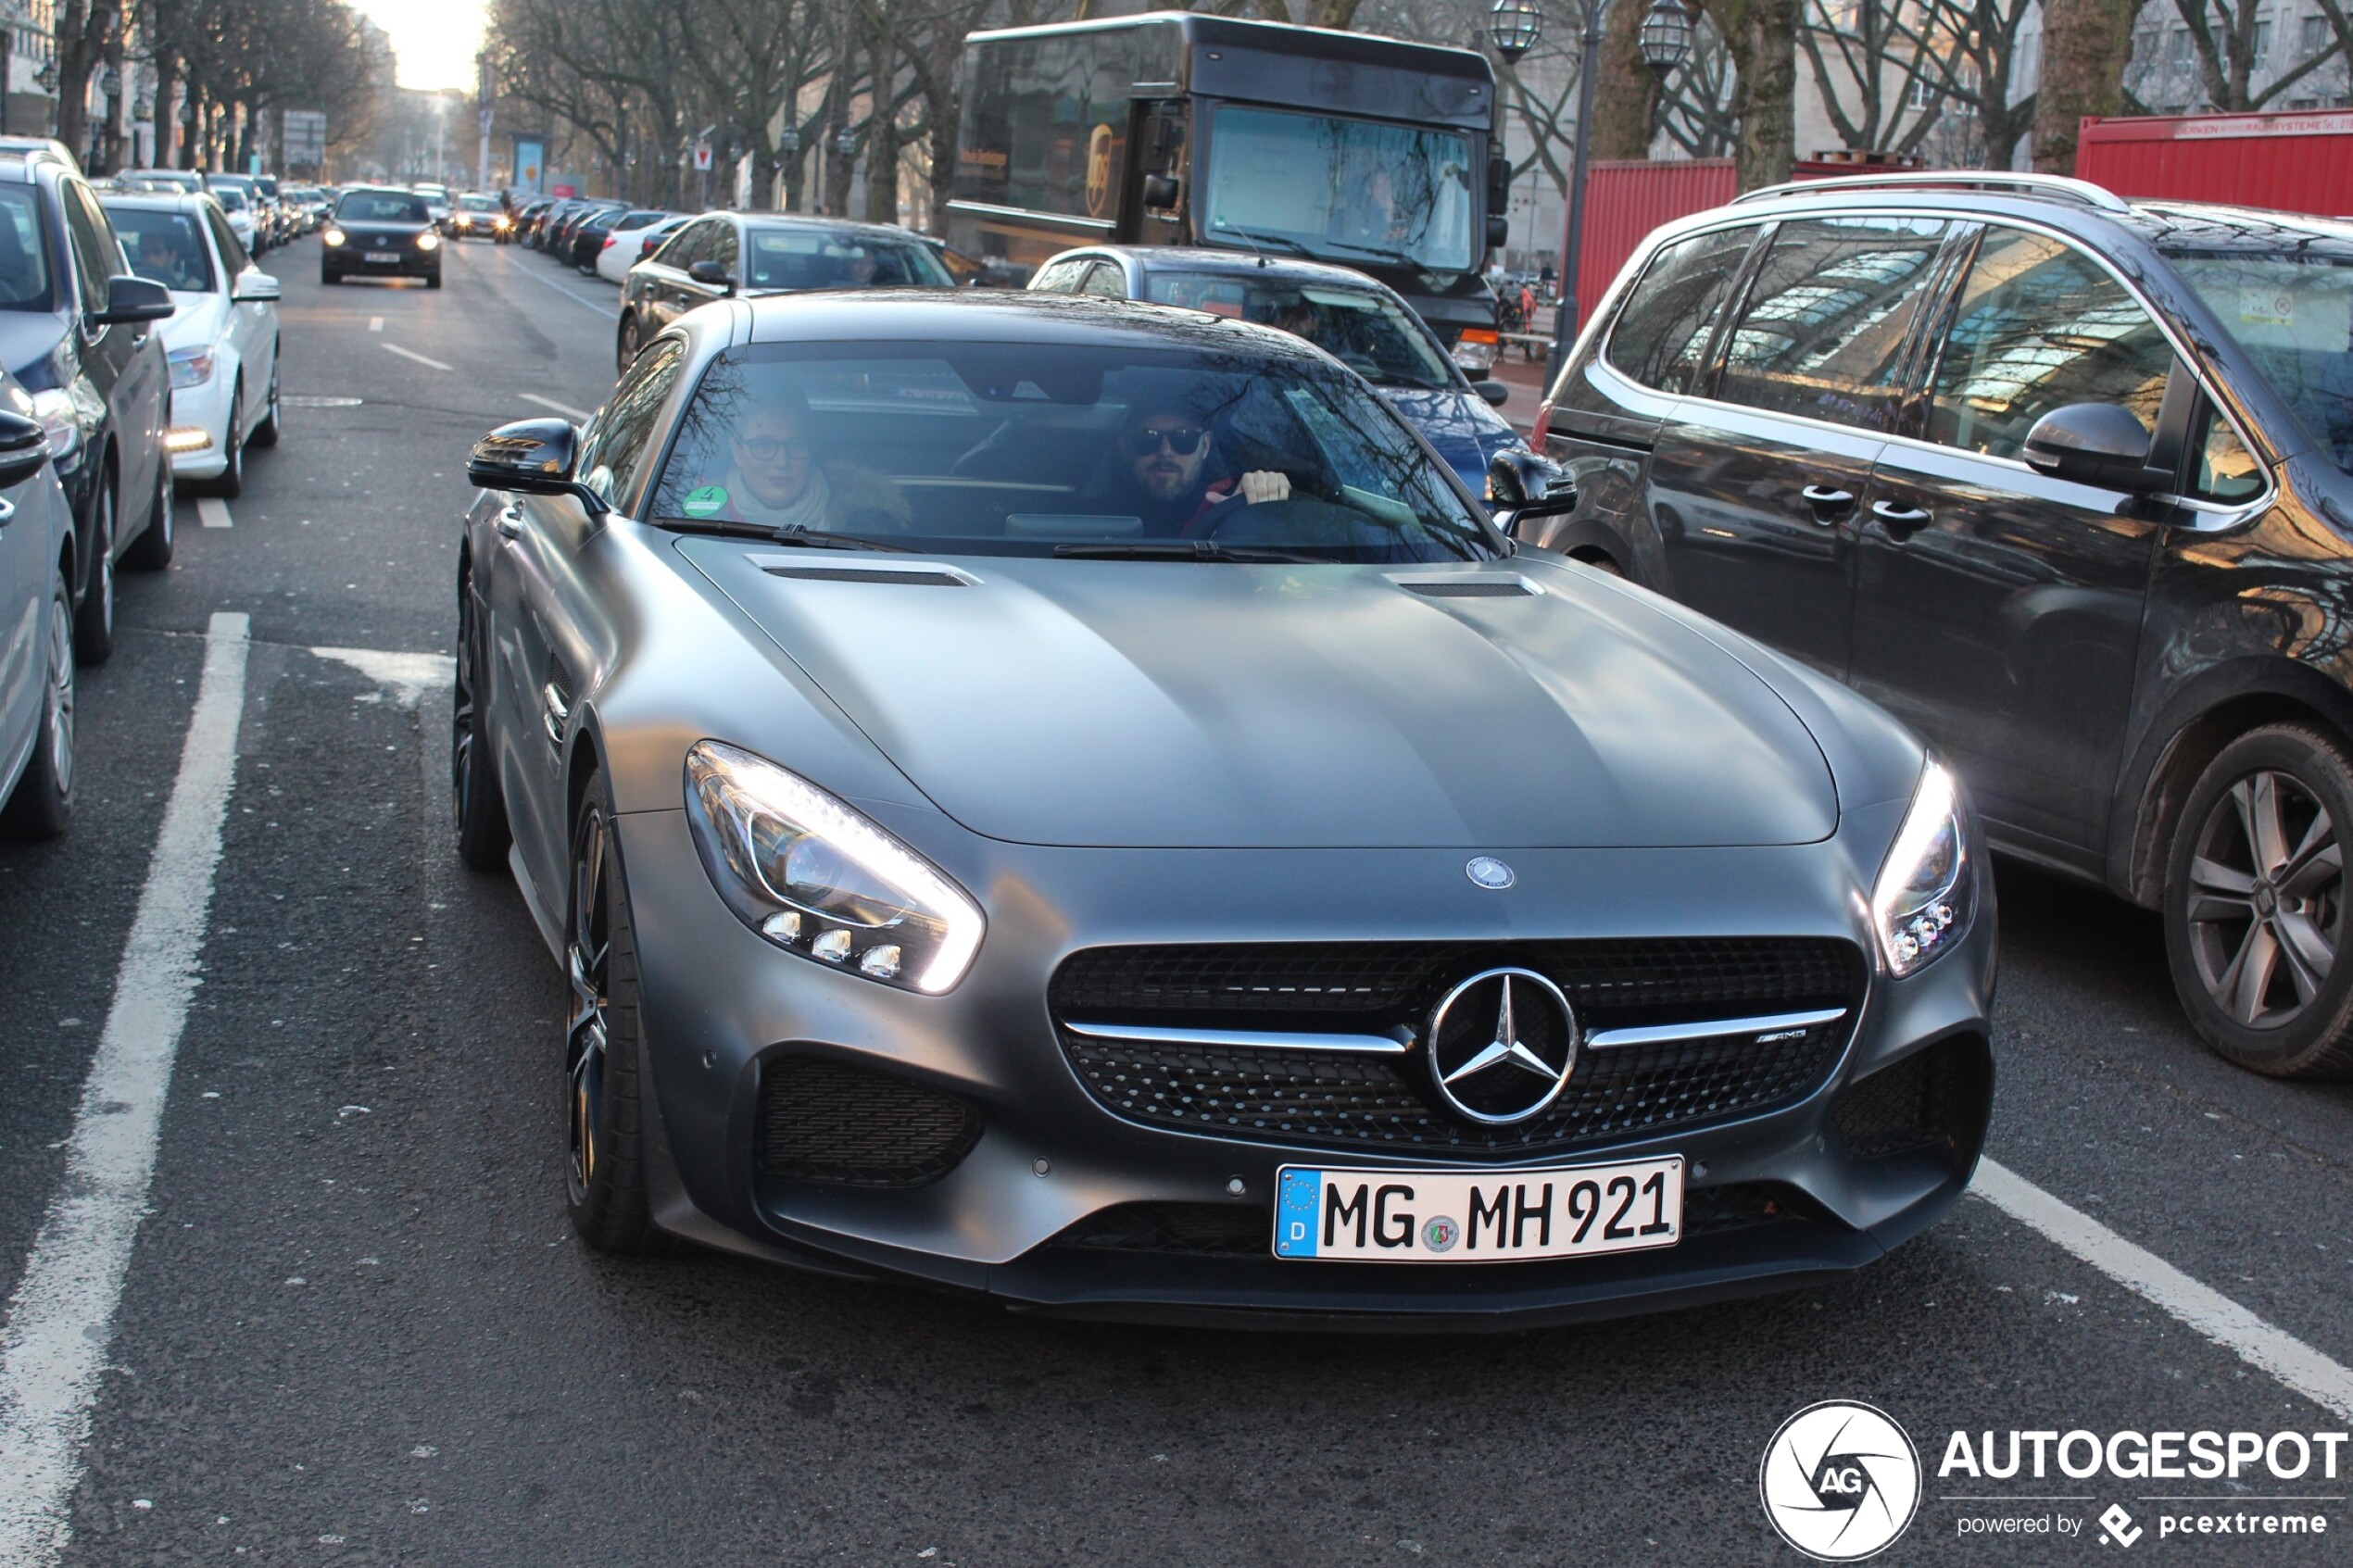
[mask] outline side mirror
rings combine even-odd
[[[479,440],[471,452],[466,471],[469,482],[478,488],[536,495],[569,495],[577,497],[593,517],[608,509],[602,497],[573,477],[580,431],[567,420],[537,419],[505,424]]]
[[[231,296],[233,303],[273,302],[282,297],[282,288],[278,278],[249,269],[236,278]]]
[[[1486,237],[1489,249],[1500,251],[1505,247],[1509,235],[1509,222],[1506,217],[1500,215],[1491,215],[1487,220]]]
[[[2085,403],[2064,406],[2045,415],[2030,429],[2023,445],[2023,458],[2035,471],[2068,481],[2135,493],[2157,491],[2171,483],[2171,474],[2148,467],[2151,435],[2135,416],[2117,405]]]
[[[92,313],[90,320],[94,324],[140,323],[163,320],[172,315],[175,307],[166,286],[145,279],[129,276],[119,276],[109,279],[107,299],[104,309]]]
[[[1491,379],[1472,383],[1473,389],[1480,398],[1491,407],[1502,407],[1509,400],[1510,389],[1508,384]]]
[[[1176,176],[1163,173],[1146,174],[1143,180],[1141,194],[1143,205],[1148,208],[1171,209],[1179,206],[1181,194],[1181,181]]]
[[[689,278],[699,283],[732,293],[732,282],[725,268],[719,262],[709,258],[694,261],[687,269]]]
[[[1567,514],[1575,509],[1579,498],[1576,483],[1569,474],[1540,455],[1522,447],[1503,451],[1491,460],[1488,470],[1489,499],[1497,529],[1511,536],[1520,522],[1528,519]]]
[[[0,410],[0,489],[12,488],[37,475],[49,458],[46,432],[38,420],[10,410]]]

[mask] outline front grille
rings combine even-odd
[[[1832,1107],[1832,1122],[1848,1151],[1857,1158],[1869,1159],[1939,1148],[1957,1149],[1972,1144],[1984,1123],[1990,1096],[1990,1055],[1982,1040],[1970,1035],[1945,1040],[1860,1078],[1842,1090]]]
[[[1746,1035],[1586,1051],[1559,1098],[1534,1119],[1500,1128],[1473,1124],[1444,1110],[1417,1052],[1402,1058],[1110,1039],[1061,1030],[1062,1046],[1082,1082],[1105,1108],[1133,1121],[1258,1141],[1408,1150],[1458,1158],[1517,1158],[1541,1150],[1664,1132],[1791,1103],[1819,1086],[1836,1063],[1861,1004],[1865,973],[1859,950],[1843,940],[1788,938],[1617,940],[1517,944],[1285,944],[1100,948],[1075,953],[1057,972],[1049,997],[1057,1022],[1379,1034],[1403,1027],[1418,1035],[1446,988],[1480,969],[1514,963],[1547,975],[1565,992],[1586,1031],[1843,1006],[1847,1016],[1761,1044]]]
[[[983,1129],[977,1116],[960,1100],[894,1076],[824,1059],[792,1057],[770,1064],[761,1076],[757,1123],[756,1153],[761,1169],[770,1174],[850,1186],[900,1188],[925,1185],[951,1171],[970,1151]]]

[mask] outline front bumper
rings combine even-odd
[[[1843,840],[1792,848],[1673,851],[1506,851],[1521,880],[1509,896],[1471,887],[1457,850],[1254,853],[1043,849],[967,839],[973,861],[944,868],[981,896],[992,922],[972,972],[946,997],[902,993],[775,950],[724,907],[696,854],[683,811],[648,811],[617,819],[640,960],[658,1223],[704,1243],[825,1272],[906,1278],[991,1297],[1015,1308],[1086,1316],[1334,1327],[1522,1326],[1659,1310],[1822,1280],[1863,1267],[1934,1221],[1963,1191],[1984,1138],[1994,943],[1990,885],[1969,935],[1936,965],[1902,983],[1876,975],[1835,1069],[1796,1101],[1655,1136],[1619,1136],[1477,1167],[1498,1173],[1678,1153],[1689,1162],[1688,1214],[1724,1209],[1732,1223],[1692,1226],[1676,1248],[1592,1259],[1502,1264],[1380,1265],[1277,1261],[1268,1205],[1280,1166],[1460,1169],[1462,1163],[1375,1148],[1338,1150],[1146,1125],[1114,1114],[1088,1093],[1064,1056],[1046,1004],[1046,979],[1070,951],[1095,946],[1201,941],[1515,940],[1669,935],[1864,938]],[[811,1057],[877,1070],[964,1102],[986,1129],[952,1170],[926,1185],[883,1190],[793,1179],[761,1167],[758,1114],[763,1072]],[[1982,1088],[1942,1147],[1869,1159],[1850,1149],[1832,1110],[1846,1084],[1930,1048],[1973,1065]],[[1107,1212],[1132,1205],[1218,1206],[1265,1214],[1265,1245],[1214,1255],[1074,1244]],[[1899,804],[1880,808],[1856,841],[1884,844]]]
[[[169,451],[171,474],[175,480],[198,480],[218,477],[229,464],[226,442],[233,380],[216,368],[215,373],[197,386],[171,389],[169,423],[172,430],[201,430],[209,439],[209,444],[194,451]]]
[[[397,259],[392,262],[371,261],[366,258],[371,253],[356,245],[322,249],[322,267],[345,276],[429,277],[437,273],[441,266],[441,250],[422,251],[409,244],[394,252]]]

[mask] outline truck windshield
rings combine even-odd
[[[2237,250],[2199,253],[2168,250],[2169,258],[2243,347],[2263,376],[2339,467],[2353,472],[2353,246],[2313,240],[2290,252],[2269,254]]]
[[[1359,264],[1382,261],[1440,272],[1465,272],[1474,265],[1471,149],[1468,138],[1454,132],[1306,114],[1224,106],[1214,116],[1205,205],[1204,237],[1247,250],[1273,236],[1318,256]]]

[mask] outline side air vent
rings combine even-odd
[[[1492,598],[1535,596],[1535,591],[1518,578],[1506,579],[1464,579],[1402,582],[1399,585],[1411,593],[1433,598]]]
[[[967,585],[967,579],[944,571],[898,570],[884,568],[829,568],[819,566],[770,566],[762,569],[770,575],[793,580],[869,583],[888,585],[957,587]]]
[[[885,1073],[820,1058],[790,1057],[772,1062],[762,1073],[756,1132],[757,1160],[767,1173],[808,1181],[859,1187],[912,1188],[946,1176],[971,1150],[984,1131],[977,1114],[958,1099]]]

